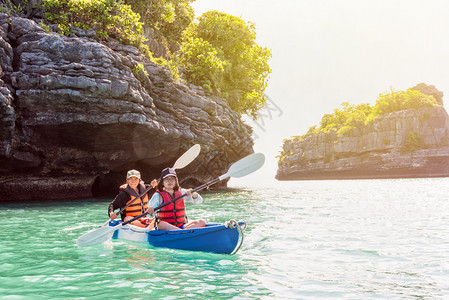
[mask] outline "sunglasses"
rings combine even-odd
[[[164,179],[165,181],[170,182],[171,181],[176,182],[176,177],[168,177]]]

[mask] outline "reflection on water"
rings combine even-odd
[[[161,297],[165,295],[193,297],[200,295],[205,298],[214,298],[221,295],[227,298],[239,297],[246,288],[251,288],[253,296],[270,294],[269,290],[262,288],[255,288],[245,278],[248,272],[241,264],[238,256],[220,255],[216,254],[156,248],[150,246],[142,247],[141,243],[123,242],[118,245],[114,242],[114,257],[121,260],[122,264],[128,264],[122,268],[133,269],[132,286],[139,286],[153,297]]]

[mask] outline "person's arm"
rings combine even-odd
[[[196,192],[191,193],[192,189],[187,189],[189,190],[183,189],[181,189],[181,193],[186,195],[187,196],[183,197],[184,201],[187,202],[196,204],[200,204],[203,202],[203,198]]]
[[[113,220],[114,219],[118,216],[114,213],[114,204],[115,198],[109,205],[108,210],[108,214],[109,218]]]
[[[125,206],[127,201],[129,200],[129,196],[126,192],[122,191],[121,191],[109,205],[108,210],[108,215],[111,219],[115,219],[117,216],[117,214],[113,210],[120,209]]]
[[[148,209],[150,217],[154,217],[154,207],[155,209],[158,205],[159,207],[160,199],[160,194],[158,193],[154,193],[150,200],[148,204]]]
[[[157,189],[157,180],[155,179],[153,179],[150,184],[150,185],[145,184],[146,188],[147,188],[151,186],[151,188],[147,193],[148,197],[151,198],[153,196]]]

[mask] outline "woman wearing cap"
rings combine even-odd
[[[189,202],[197,204],[202,203],[202,197],[196,192],[192,193],[190,189],[186,190],[180,188],[176,172],[171,168],[167,168],[162,171],[158,186],[158,191],[153,196],[150,201],[148,210],[151,215],[154,213],[154,208],[175,198],[185,195],[184,197],[162,208],[157,213],[156,222],[158,230],[172,230],[187,229],[205,227],[206,225],[206,221],[202,219],[190,221],[187,221],[185,210],[185,202]]]
[[[154,179],[151,183],[151,187],[142,197],[138,197],[147,190],[150,186],[144,184],[141,180],[140,172],[136,170],[129,170],[127,173],[126,184],[120,186],[120,192],[110,204],[108,210],[109,217],[114,220],[117,216],[114,210],[123,208],[127,206],[121,214],[122,221],[126,222],[134,217],[143,214],[148,208],[148,199],[156,192],[157,180]],[[147,227],[150,223],[150,219],[138,219],[130,224],[140,227]]]

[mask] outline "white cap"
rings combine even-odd
[[[134,170],[129,170],[127,173],[127,179],[129,179],[131,177],[138,177],[136,178],[141,179],[141,176],[139,171],[132,169]]]

